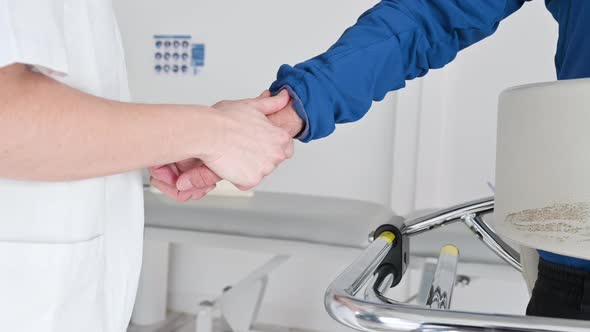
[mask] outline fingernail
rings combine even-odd
[[[176,185],[178,190],[183,191],[185,191],[190,189],[194,186],[193,185],[188,177],[183,177],[179,178]]]
[[[288,94],[288,91],[285,89],[284,89],[280,91],[279,95],[284,95]]]

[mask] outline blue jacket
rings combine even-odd
[[[325,53],[295,66],[283,65],[278,72],[277,80],[271,85],[271,91],[276,92],[284,88],[289,90],[294,100],[294,107],[307,126],[298,138],[305,142],[324,137],[332,133],[336,124],[356,121],[365,115],[373,101],[382,100],[388,92],[405,87],[405,81],[425,75],[430,69],[442,67],[453,60],[459,51],[493,34],[501,21],[520,8],[527,0],[384,0],[362,15],[354,26],[346,30],[340,39]],[[590,0],[545,0],[547,7],[559,24],[559,40],[555,57],[557,79],[590,77],[590,21]],[[543,258],[556,262],[590,269],[590,262],[541,252]]]

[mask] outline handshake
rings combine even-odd
[[[257,98],[232,101],[223,101],[215,104],[209,112],[214,116],[207,119],[207,137],[200,136],[208,142],[206,151],[195,151],[194,155],[198,157],[149,168],[151,184],[175,201],[199,200],[216,187],[216,183],[223,179],[227,180],[241,190],[248,190],[259,184],[265,176],[270,174],[284,161],[292,157],[294,152],[293,138],[302,130],[303,122],[293,109],[288,92],[284,90],[274,97],[268,90]]]

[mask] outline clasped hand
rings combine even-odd
[[[214,132],[213,146],[209,147],[211,152],[200,158],[192,158],[165,165],[156,166],[149,168],[151,176],[150,183],[171,198],[177,201],[198,200],[214,189],[220,180],[225,179],[241,190],[248,190],[258,185],[264,177],[270,174],[284,161],[293,156],[293,137],[301,131],[303,123],[293,109],[288,92],[284,90],[274,97],[267,90],[257,98],[232,101],[223,101],[212,106],[212,111],[219,112],[218,123],[220,130]]]

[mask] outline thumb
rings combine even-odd
[[[270,97],[272,96],[271,92],[268,90],[266,90],[262,92],[260,96],[255,99],[258,99]]]
[[[286,90],[282,90],[278,95],[271,97],[264,97],[262,96],[257,98],[252,101],[254,107],[264,114],[269,115],[277,112],[281,110],[287,106],[290,101],[290,97],[288,92]]]

